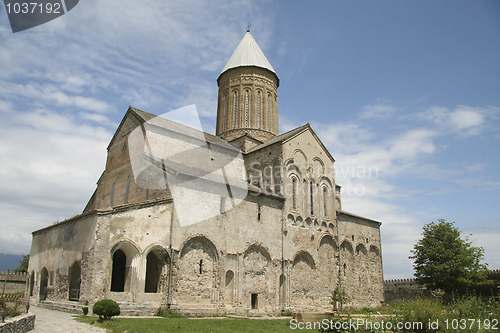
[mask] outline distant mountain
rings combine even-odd
[[[11,271],[19,267],[21,261],[23,257],[23,255],[19,255],[7,254],[0,253],[0,272],[3,271],[11,270]]]

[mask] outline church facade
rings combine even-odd
[[[28,291],[34,302],[75,302],[89,306],[104,297],[121,303],[122,310],[129,308],[152,310],[167,305],[178,312],[196,314],[230,313],[239,314],[274,314],[284,310],[305,311],[332,310],[330,294],[337,288],[344,289],[351,299],[351,307],[376,307],[383,301],[383,282],[380,229],[381,223],[343,211],[341,204],[341,187],[335,183],[334,159],[308,124],[279,135],[278,110],[278,75],[248,31],[216,80],[219,86],[216,135],[210,135],[132,107],[128,109],[109,145],[105,170],[97,183],[97,187],[82,214],[33,232],[29,267],[30,281]],[[168,160],[159,156],[174,147],[190,147],[191,153],[169,155]],[[185,216],[196,217],[196,223],[185,223]],[[197,189],[193,189],[193,180],[199,180]]]

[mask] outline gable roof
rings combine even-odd
[[[179,133],[183,133],[200,132],[200,131],[190,127],[165,118],[160,117],[151,113],[129,106],[129,107],[108,145],[107,150],[111,146],[124,123],[126,119],[130,116],[134,117],[142,124],[156,118],[161,122],[161,119],[165,119],[164,124],[168,124],[167,128],[168,128]],[[210,143],[227,143],[227,141],[211,134],[204,132],[203,133],[206,141]]]
[[[272,66],[248,30],[245,35],[224,67],[220,74],[221,74],[230,69],[243,66],[254,66],[264,68],[272,72],[277,75],[277,74]]]
[[[326,153],[329,158],[334,162],[335,160],[328,150],[316,134],[311,128],[309,123],[306,124],[279,135],[267,141],[262,144],[255,147],[248,152],[248,154],[279,142],[284,143],[306,131],[309,130],[313,136],[317,141]]]
[[[379,221],[368,218],[354,214],[342,210],[338,210],[337,213],[339,215],[344,215],[361,219],[367,221],[376,223],[380,226],[382,223]]]

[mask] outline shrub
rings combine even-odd
[[[169,318],[177,318],[184,317],[180,314],[172,312],[169,308],[165,307],[159,307],[157,310],[155,315],[160,317]]]
[[[445,312],[445,308],[441,302],[427,299],[418,298],[408,303],[401,303],[400,313],[397,315],[396,321],[407,323],[413,323],[412,328],[410,329],[403,329],[402,332],[415,332],[419,333],[430,332],[436,332],[428,326],[428,323],[438,321],[442,323],[447,319]],[[413,326],[418,324],[421,326]]]
[[[333,310],[335,311],[339,310],[339,305],[345,306],[349,303],[351,302],[351,298],[345,290],[343,287],[342,292],[337,286],[334,291],[332,293],[330,298],[330,302],[333,306]]]
[[[82,308],[83,313],[86,317],[88,313],[88,309],[89,310],[87,306],[86,306]]]
[[[120,313],[120,308],[118,304],[114,301],[106,299],[105,299],[95,303],[93,307],[93,313],[99,316],[100,319],[103,320],[109,319],[114,316],[118,316]]]

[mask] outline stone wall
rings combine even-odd
[[[434,298],[430,292],[424,287],[417,284],[414,278],[408,279],[400,279],[388,280],[384,281],[384,299],[386,303],[396,302],[401,301],[409,301],[414,299],[418,297],[422,297],[431,299]]]
[[[401,301],[409,301],[419,297],[429,298],[430,299],[435,298],[432,293],[423,286],[418,285],[415,278],[409,278],[407,279],[396,279],[384,281],[384,298],[386,303]],[[456,291],[456,296],[464,296],[468,294],[472,291],[486,299],[490,297],[496,297],[500,296],[500,270],[491,270],[487,273],[487,277],[492,283],[477,286],[471,289],[460,289]],[[452,296],[444,296],[448,298]]]
[[[30,331],[34,329],[35,325],[35,314],[29,313],[25,314],[12,318],[5,319],[5,323],[0,323],[0,333],[22,333]]]
[[[21,292],[25,291],[27,278],[28,278],[27,273],[7,272],[0,272],[0,294],[3,290],[6,293],[14,293]]]

